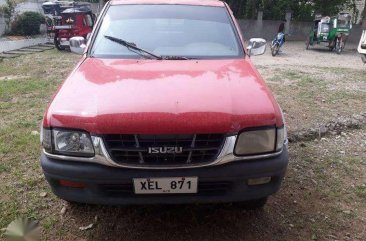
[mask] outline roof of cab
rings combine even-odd
[[[189,5],[208,6],[218,6],[223,7],[224,5],[223,1],[217,0],[111,0],[111,4],[113,5],[128,4],[172,4]]]

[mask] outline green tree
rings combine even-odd
[[[346,8],[355,8],[355,1],[353,0],[314,0],[310,1],[314,4],[314,10],[318,13],[320,13],[324,15],[328,15],[330,16],[335,15],[342,11]]]
[[[249,0],[225,0],[229,5],[233,12],[236,17],[244,17],[245,13],[246,5]]]
[[[255,0],[249,0],[246,2],[245,17],[249,19],[255,19],[257,15],[257,11],[259,6],[257,5],[257,1]]]
[[[11,34],[18,35],[28,36],[35,35],[40,33],[40,24],[45,23],[45,19],[43,15],[37,12],[27,11],[19,15],[17,15],[11,25]]]
[[[10,28],[10,26],[11,20],[15,12],[15,8],[18,2],[17,0],[6,0],[5,5],[0,6],[0,14],[3,15],[3,16],[5,20],[7,30],[11,29]]]
[[[349,9],[352,10],[354,14],[357,14],[356,9],[356,0],[284,0],[224,0],[229,4],[233,11],[236,17],[244,17],[250,19],[255,19],[257,15],[258,10],[262,10],[264,15],[264,19],[279,20],[284,18],[287,11],[290,10],[293,12],[293,19],[301,21],[307,21],[312,20],[314,13],[320,13],[324,15],[332,16],[337,14],[345,9]]]

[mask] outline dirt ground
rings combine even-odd
[[[311,46],[309,50],[305,50],[305,44],[302,42],[289,42],[284,44],[282,51],[284,51],[274,58],[271,55],[270,49],[268,47],[264,56],[256,56],[252,57],[254,63],[262,66],[267,66],[282,65],[283,67],[290,65],[299,66],[300,69],[311,67],[348,68],[351,69],[364,70],[365,68],[360,55],[356,53],[357,45],[355,44],[347,44],[345,49],[342,54],[338,55],[334,52],[330,52],[324,43],[317,45]]]
[[[345,51],[340,55],[330,51],[323,45],[317,45],[309,50],[305,50],[305,44],[301,42],[290,42],[285,45],[281,54],[276,57],[272,57],[268,48],[265,55],[252,57],[252,60],[273,92],[285,113],[289,129],[293,131],[305,128],[317,128],[326,122],[335,119],[340,116],[347,116],[366,112],[366,66],[362,63],[360,55],[356,52],[356,45],[347,45]]]
[[[313,141],[289,143],[290,159],[289,169],[280,191],[269,199],[268,203],[263,210],[251,211],[245,210],[241,204],[167,205],[117,207],[86,205],[71,205],[59,199],[53,195],[42,174],[38,159],[40,151],[39,142],[39,124],[50,97],[62,80],[78,61],[78,56],[69,53],[53,50],[0,62],[0,177],[2,181],[0,188],[0,228],[4,228],[17,217],[24,216],[38,220],[42,228],[42,240],[121,240],[126,241],[153,240],[186,241],[190,240],[247,241],[341,240],[366,241],[366,126],[327,136]],[[290,132],[311,128],[317,128],[329,121],[345,116],[366,112],[366,68],[352,46],[348,46],[347,50],[341,55],[327,51],[325,47],[305,51],[303,43],[287,42],[283,53],[274,58],[269,53],[251,58],[270,87],[284,111]],[[79,228],[93,224],[92,228],[83,231]],[[0,239],[5,239],[3,232],[0,232]]]

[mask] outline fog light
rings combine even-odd
[[[248,185],[252,186],[253,185],[260,185],[268,183],[271,181],[271,177],[260,177],[262,178],[248,179]]]
[[[85,186],[85,184],[83,183],[77,182],[66,180],[59,180],[59,184],[62,186],[74,188],[84,188]]]

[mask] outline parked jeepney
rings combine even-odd
[[[95,15],[92,12],[89,7],[75,7],[64,10],[61,14],[61,24],[54,27],[55,29],[54,44],[58,50],[63,50],[70,47],[69,40],[73,37],[77,36],[81,36],[87,39],[88,34],[92,32],[96,19]]]
[[[46,16],[46,19],[48,36],[54,40],[55,47],[59,50],[63,50],[69,47],[69,38],[76,36],[81,36],[85,38],[92,30],[94,26],[96,19],[95,15],[91,9],[90,3],[73,2],[61,1],[57,1],[53,2],[46,2],[42,4],[42,7]]]
[[[308,49],[316,44],[327,43],[327,46],[331,52],[334,50],[339,54],[342,52],[346,44],[349,35],[352,28],[352,16],[348,13],[341,13],[333,17],[317,15],[314,20],[314,24],[312,29],[306,42],[306,49]]]

